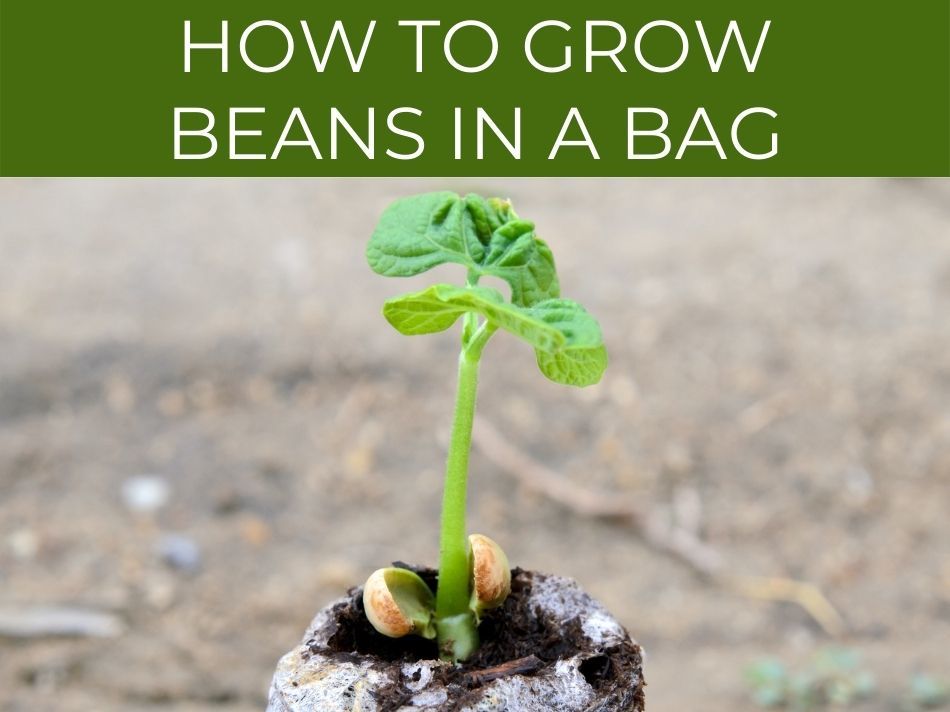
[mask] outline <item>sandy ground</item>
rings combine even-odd
[[[408,339],[390,330],[378,312],[385,297],[427,284],[430,276],[401,281],[378,278],[365,266],[363,247],[381,209],[397,195],[444,187],[510,196],[555,249],[565,294],[586,304],[602,323],[612,360],[603,384],[583,391],[556,386],[537,373],[530,350],[512,339],[496,338],[485,354],[480,409],[518,447],[573,481],[662,509],[683,499],[700,503],[703,535],[736,573],[796,577],[818,585],[848,623],[840,643],[860,650],[880,689],[861,709],[893,710],[914,670],[949,674],[950,587],[950,183],[911,181],[536,181],[479,179],[471,181],[3,181],[0,186],[0,608],[9,616],[42,604],[79,606],[118,615],[125,632],[109,639],[0,637],[0,710],[260,710],[275,660],[296,642],[315,609],[390,560],[435,561],[441,469],[453,394],[455,335]],[[472,457],[471,528],[496,537],[518,565],[573,576],[621,617],[648,652],[649,709],[660,712],[750,710],[742,667],[765,654],[798,663],[832,640],[800,607],[742,596],[705,582],[622,527],[581,517],[528,492],[477,450]],[[151,514],[130,510],[122,485],[141,474],[168,484],[169,502]],[[196,545],[173,568],[157,552],[170,533]],[[459,270],[444,267],[435,277],[455,281]]]

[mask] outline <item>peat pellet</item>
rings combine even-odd
[[[473,657],[457,666],[438,660],[434,642],[411,636],[395,639],[379,635],[367,621],[362,608],[362,588],[351,589],[347,596],[328,605],[315,616],[300,645],[280,659],[269,693],[268,712],[406,712],[451,709],[460,712],[628,712],[644,710],[642,650],[621,624],[571,579],[516,569],[512,571],[512,593],[501,607],[487,612],[479,629],[482,644]],[[414,568],[430,586],[435,586],[435,571]]]

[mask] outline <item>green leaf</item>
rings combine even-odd
[[[416,275],[443,263],[477,264],[484,256],[484,247],[473,232],[463,230],[464,202],[453,192],[437,192],[411,196],[397,200],[384,211],[367,247],[367,259],[373,270],[382,275],[402,277]]]
[[[950,702],[950,685],[940,679],[924,673],[917,673],[910,680],[910,697],[912,701],[921,707],[928,708],[935,708]]]
[[[750,685],[782,684],[787,676],[786,668],[782,662],[774,658],[762,658],[745,668],[745,676]]]
[[[387,321],[403,335],[417,335],[441,332],[451,327],[459,317],[470,309],[460,304],[453,304],[447,290],[460,289],[449,285],[436,285],[420,292],[403,295],[389,299],[384,303],[383,314]]]
[[[534,314],[532,310],[519,307],[505,301],[503,296],[496,290],[485,287],[459,287],[440,283],[419,292],[404,295],[389,300],[384,304],[383,313],[387,320],[401,333],[408,335],[431,333],[447,329],[464,313],[473,312],[482,316],[491,323],[520,337],[536,348],[547,351],[555,351],[564,345],[566,338],[557,326],[551,325]]]
[[[854,649],[845,647],[830,647],[819,650],[813,657],[812,664],[816,671],[826,675],[843,674],[855,670],[859,667],[861,660],[859,652]]]
[[[452,192],[437,192],[403,198],[392,203],[383,214],[367,248],[367,259],[373,270],[387,276],[413,276],[444,263],[460,263],[477,276],[492,275],[507,281],[512,291],[512,302],[519,306],[529,306],[546,299],[559,297],[560,291],[552,253],[546,244],[535,235],[533,223],[518,219],[508,201],[495,198],[487,199],[471,194],[463,198]]]
[[[387,301],[382,309],[385,317],[401,334],[412,335],[439,332],[448,328],[465,312],[475,312],[496,326],[517,335],[535,348],[538,366],[544,375],[555,382],[577,386],[590,385],[599,381],[607,364],[607,357],[600,328],[595,319],[578,303],[563,299],[551,299],[526,308],[507,303],[498,291],[484,287],[457,287],[440,283],[416,293],[403,295]]]
[[[753,691],[753,700],[758,706],[768,708],[776,708],[784,705],[786,698],[785,690],[781,686],[768,684],[757,688]]]
[[[599,324],[579,303],[564,299],[550,299],[534,306],[531,311],[543,321],[559,330],[565,337],[564,345],[557,350],[536,352],[538,366],[544,375],[554,382],[581,387],[599,382],[607,365],[608,359]]]

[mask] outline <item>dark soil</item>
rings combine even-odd
[[[644,705],[643,683],[635,690],[617,690],[619,685],[630,679],[632,672],[642,681],[642,659],[640,648],[627,638],[622,645],[600,649],[584,634],[578,620],[562,622],[529,605],[534,574],[516,567],[512,572],[512,591],[502,606],[486,613],[479,628],[481,645],[473,657],[453,667],[441,668],[437,678],[449,691],[448,709],[477,699],[478,689],[488,682],[510,674],[534,675],[542,672],[560,660],[578,655],[587,656],[580,671],[603,700],[621,698],[623,706],[609,709],[642,710]],[[437,658],[436,642],[413,636],[395,639],[381,635],[370,625],[364,613],[361,587],[349,589],[348,599],[335,607],[337,631],[330,637],[327,649],[310,646],[313,653],[331,653],[345,660],[374,656],[384,666],[400,668],[404,663]],[[399,709],[414,693],[397,682],[379,697],[380,712]],[[434,591],[437,583],[435,570],[406,566],[420,575]],[[400,680],[399,670],[390,677]]]

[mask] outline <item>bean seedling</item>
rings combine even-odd
[[[480,356],[489,340],[499,330],[510,332],[532,345],[540,371],[553,382],[582,387],[598,382],[608,362],[599,324],[579,303],[561,298],[553,256],[546,243],[535,235],[534,223],[518,218],[508,200],[447,192],[435,192],[399,199],[387,208],[368,244],[367,257],[372,270],[384,276],[410,277],[445,263],[459,264],[468,271],[464,286],[439,284],[386,301],[382,315],[403,335],[418,335],[446,331],[461,318],[462,324],[456,401],[444,483],[438,584],[435,595],[418,575],[404,568],[385,568],[372,573],[364,589],[364,606],[369,620],[380,633],[393,637],[411,634],[437,640],[440,658],[454,663],[467,658],[479,647],[477,628],[483,611],[501,605],[510,591],[510,572],[506,555],[494,541],[481,534],[466,536],[466,489]],[[499,277],[510,286],[510,300],[496,289],[478,285],[482,276]]]

